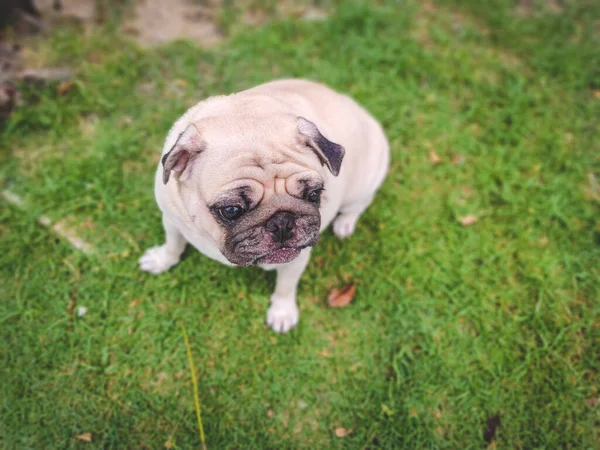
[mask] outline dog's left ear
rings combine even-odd
[[[322,135],[316,125],[312,122],[302,117],[299,117],[297,123],[300,135],[304,144],[310,147],[318,156],[322,163],[326,165],[334,176],[338,176],[345,151],[343,147],[330,141]]]
[[[205,144],[201,137],[198,129],[194,124],[190,124],[179,136],[176,142],[168,153],[165,154],[162,159],[163,169],[163,183],[166,184],[169,180],[171,171],[182,173],[186,168],[192,159],[205,149]]]

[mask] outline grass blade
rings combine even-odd
[[[207,449],[206,445],[204,432],[203,425],[201,417],[201,410],[199,396],[199,392],[196,372],[191,351],[188,335],[184,324],[181,322],[181,327],[183,332],[186,348],[188,360],[192,377],[194,396],[195,407],[198,424],[198,427],[203,450]]]

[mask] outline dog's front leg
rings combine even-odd
[[[139,260],[140,268],[145,271],[156,274],[166,271],[173,266],[178,263],[187,243],[186,239],[172,223],[163,215],[163,224],[165,231],[165,244],[148,249]]]
[[[267,322],[275,332],[281,333],[285,333],[295,326],[298,322],[299,318],[299,310],[296,303],[296,294],[298,282],[308,263],[311,249],[309,248],[303,250],[297,258],[291,262],[283,265],[276,266],[277,274],[277,278],[275,290],[271,297],[271,305],[267,313]]]

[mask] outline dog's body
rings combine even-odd
[[[141,269],[158,274],[177,263],[187,242],[209,257],[225,264],[247,265],[254,264],[278,271],[277,284],[266,320],[276,332],[286,332],[297,323],[299,314],[295,299],[297,283],[308,262],[311,246],[315,244],[319,233],[331,223],[337,237],[344,238],[353,233],[359,215],[368,207],[386,174],[389,162],[389,145],[380,124],[353,100],[319,84],[303,80],[282,80],[265,84],[233,95],[212,97],[191,108],[174,124],[167,137],[156,177],[155,190],[157,202],[163,213],[166,244],[148,250],[140,260]]]

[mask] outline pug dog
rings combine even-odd
[[[155,193],[166,235],[165,243],[147,250],[139,261],[142,270],[155,274],[162,273],[178,263],[188,242],[208,257],[224,264],[242,266],[257,265],[267,270],[277,269],[277,278],[266,321],[275,332],[286,333],[299,322],[299,310],[296,303],[297,284],[308,263],[312,247],[316,244],[320,233],[332,222],[334,234],[341,239],[349,237],[355,229],[359,217],[371,203],[388,170],[389,160],[389,145],[381,125],[363,108],[352,99],[318,83],[299,79],[289,79],[270,82],[232,95],[211,97],[193,106],[174,124],[167,136],[155,179]]]

